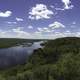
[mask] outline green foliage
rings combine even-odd
[[[31,39],[33,40],[29,39],[23,39],[11,38],[0,38],[0,48],[6,48],[11,47],[25,43],[28,43],[26,42],[30,43],[29,42],[32,43],[36,41],[40,41],[41,40],[37,40]]]
[[[29,58],[28,62],[24,65],[19,65],[13,68],[6,70],[0,72],[0,80],[80,80],[80,38],[68,37],[70,38],[65,38],[53,40],[50,40],[45,43],[45,47],[42,49],[35,50],[31,56]]]

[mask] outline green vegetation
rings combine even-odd
[[[6,48],[15,46],[19,44],[26,43],[28,42],[29,44],[29,42],[32,43],[35,41],[41,41],[39,40],[35,40],[27,39],[23,39],[11,38],[0,38],[0,48]]]
[[[27,64],[23,65],[17,65],[16,67],[9,69],[0,71],[0,80],[80,80],[80,38],[70,37],[66,37],[68,38],[63,38],[54,40],[50,40],[44,44],[46,46],[42,49],[39,49],[34,51],[32,55],[30,57]]]

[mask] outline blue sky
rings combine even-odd
[[[75,36],[80,37],[80,0],[0,0],[0,38],[5,37],[12,38],[10,37],[15,38],[42,38],[53,39],[59,37],[71,36]]]

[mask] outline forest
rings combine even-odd
[[[29,56],[29,58],[27,62],[25,63],[27,64],[19,65],[18,65],[14,67],[3,70],[0,70],[0,80],[80,80],[80,38],[76,37],[66,37],[64,38],[60,38],[53,40],[48,40],[42,45],[45,47],[41,48],[40,48],[36,50],[34,50],[33,54]]]

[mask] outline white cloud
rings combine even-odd
[[[41,34],[41,32],[37,31],[33,32],[36,34]]]
[[[16,20],[19,21],[23,21],[23,19],[21,18],[16,17]]]
[[[0,34],[5,34],[7,32],[1,31],[0,30]]]
[[[5,12],[0,12],[0,17],[7,17],[11,16],[12,12],[11,11],[7,11]]]
[[[28,38],[33,38],[32,34],[27,32],[28,31],[24,31],[23,28],[24,27],[16,27],[18,28],[13,28],[6,31],[7,30],[0,30],[0,38],[23,38],[28,39],[26,38],[30,39]]]
[[[31,26],[28,26],[29,29],[33,29],[33,26],[29,25]]]
[[[73,5],[72,4],[70,0],[62,0],[60,1],[64,4],[63,8],[59,7],[50,7],[53,8],[56,10],[62,11],[71,9],[75,6]]]
[[[37,28],[39,32],[42,32],[43,30],[44,29],[39,27]]]
[[[23,30],[22,31],[23,27],[18,27],[14,29],[12,29],[13,34],[14,33],[16,33],[15,37],[22,38],[30,38],[31,37],[30,33],[27,32]]]
[[[51,8],[56,8],[52,5],[50,5]]]
[[[12,24],[17,24],[17,22],[7,22],[5,23]]]
[[[63,31],[63,35],[66,37],[77,37],[75,36],[77,35],[75,31],[74,33],[68,30],[64,32]]]
[[[23,27],[19,27],[9,30],[5,31],[7,30],[0,30],[0,38],[19,38],[32,39],[52,39],[64,37],[80,37],[80,31],[76,32],[72,32],[68,30],[67,30],[63,32],[56,32],[45,34],[40,33],[42,32],[37,31],[32,33],[32,34],[27,32],[23,30]],[[45,29],[46,29],[46,28],[45,27]]]
[[[53,31],[48,28],[48,27],[44,27],[43,30],[43,32],[46,32],[49,33]]]
[[[50,17],[54,14],[53,11],[48,9],[46,5],[42,4],[36,4],[36,6],[34,8],[33,6],[30,13],[29,11],[29,18],[32,19],[37,19],[35,20],[43,19],[47,19],[52,18]]]
[[[37,27],[38,33],[43,33],[47,32],[47,33],[52,31],[47,27],[43,27],[43,28],[38,27],[38,29]]]
[[[22,30],[24,28],[22,27],[19,27],[11,29],[14,31],[12,32],[17,32]]]
[[[77,32],[76,35],[78,37],[80,37],[80,32]]]
[[[60,32],[56,32],[53,30],[60,28],[65,28],[65,26],[61,23],[56,21],[50,24],[46,27],[38,27],[36,31],[31,33],[30,33],[26,31],[24,31],[24,27],[20,27],[12,28],[13,29],[6,31],[8,32],[4,31],[2,31],[1,30],[0,35],[3,35],[1,36],[0,37],[7,37],[20,38],[30,38],[34,39],[32,38],[37,39],[53,39],[65,36],[68,35],[66,36],[70,35],[69,31],[66,31],[64,35],[63,31],[62,33]],[[30,25],[30,26],[27,27],[30,29],[32,29],[34,27]]]
[[[62,23],[55,21],[57,22],[55,22],[51,24],[49,24],[49,27],[53,29],[61,28],[65,28],[65,27]]]
[[[59,10],[62,11],[66,9],[59,8],[55,8],[55,10]]]
[[[71,23],[74,25],[77,23],[75,21]]]
[[[11,37],[9,38],[13,37],[9,32],[11,31],[1,30],[0,28],[0,38],[7,38]]]
[[[42,34],[46,33],[50,33],[54,32],[55,29],[61,28],[65,28],[65,27],[62,23],[55,21],[55,22],[48,25],[48,27],[41,27],[43,28],[39,27],[37,29],[37,33],[44,33]]]
[[[72,5],[70,0],[62,0],[62,1],[64,4],[64,10],[67,9],[71,9],[75,6]]]

